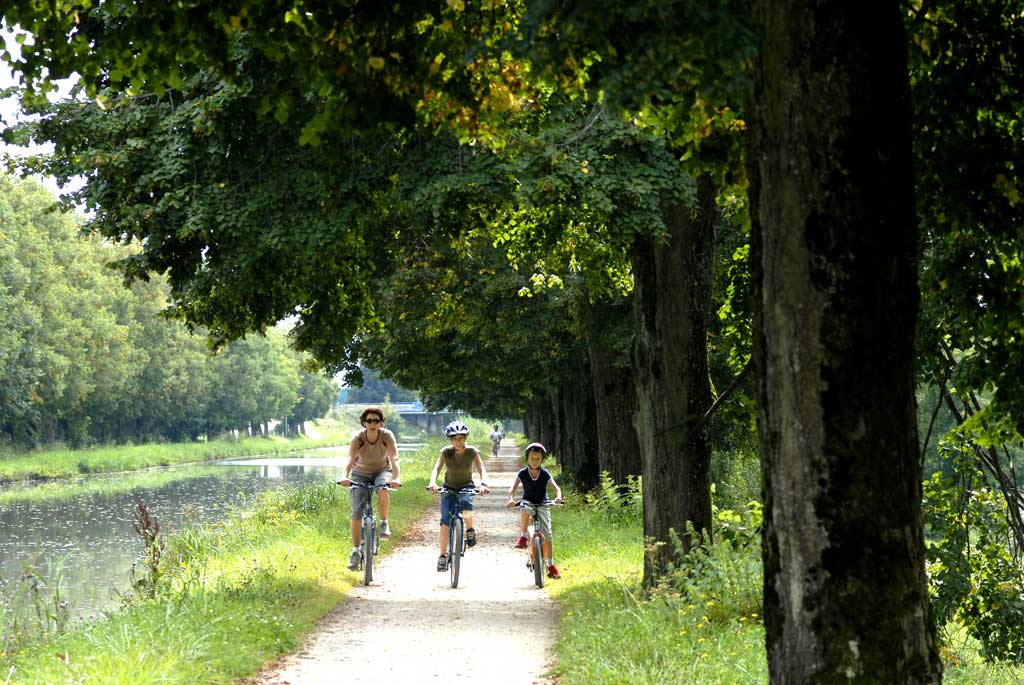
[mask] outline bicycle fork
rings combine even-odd
[[[526,563],[527,569],[532,569],[535,563],[543,564],[543,559],[539,560],[535,560],[537,546],[535,542],[538,538],[541,543],[539,548],[543,549],[543,536],[535,525],[528,526],[528,536],[529,540],[528,549],[528,558]]]

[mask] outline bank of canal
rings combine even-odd
[[[58,586],[61,598],[67,602],[72,619],[94,616],[116,603],[118,593],[129,589],[131,565],[143,554],[143,544],[133,528],[132,517],[137,500],[143,500],[160,524],[162,533],[171,534],[190,525],[217,522],[266,491],[297,487],[310,482],[338,477],[348,451],[343,446],[309,451],[296,456],[225,460],[217,462],[128,473],[98,475],[46,483],[10,485],[0,489],[0,582],[10,589],[18,586],[29,569],[43,582],[42,594],[52,597]],[[399,445],[404,453],[419,445]]]

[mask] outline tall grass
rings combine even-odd
[[[62,593],[62,561],[47,560],[47,574],[40,574],[34,567],[26,566],[18,577],[11,580],[0,578],[0,654],[7,654],[29,641],[43,639],[63,633],[69,621],[70,613]],[[48,586],[45,578],[53,579]]]
[[[13,669],[10,683],[102,683],[112,685],[223,683],[253,674],[265,661],[294,648],[320,617],[339,603],[359,577],[345,567],[350,548],[348,492],[329,481],[286,492],[265,493],[255,508],[239,512],[220,524],[196,527],[164,541],[156,584],[124,598],[123,605],[104,620],[73,626],[60,635],[18,645],[0,657],[0,676]],[[425,487],[429,458],[439,447],[436,441],[403,463],[402,479],[406,486],[393,495],[391,521],[397,540],[406,525],[434,503]],[[382,540],[382,554],[390,550],[391,540]]]

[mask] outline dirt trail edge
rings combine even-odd
[[[481,677],[489,684],[546,685],[555,682],[545,675],[552,664],[557,622],[556,606],[544,591],[535,587],[525,565],[525,551],[514,549],[518,512],[506,509],[506,495],[518,466],[516,448],[509,439],[502,443],[498,458],[486,461],[491,494],[474,498],[478,544],[463,557],[459,588],[451,589],[448,573],[436,573],[438,514],[436,504],[426,516],[408,526],[402,539],[388,556],[377,559],[371,586],[354,586],[347,600],[322,619],[298,652],[281,658],[244,682],[248,685],[310,685],[324,683],[425,683]]]

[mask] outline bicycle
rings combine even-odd
[[[379,552],[380,541],[377,532],[377,523],[373,508],[374,492],[385,489],[391,489],[390,484],[378,484],[355,481],[350,481],[348,486],[350,490],[357,489],[364,489],[368,491],[363,510],[361,522],[361,541],[359,550],[360,558],[359,569],[363,570],[364,585],[369,585],[373,578],[373,558]],[[338,481],[339,485],[344,483]]]
[[[448,524],[449,530],[448,545],[446,555],[446,566],[450,573],[451,588],[457,588],[459,580],[461,558],[465,553],[465,523],[461,511],[461,507],[458,495],[463,494],[476,494],[481,491],[472,486],[456,489],[441,485],[435,491],[442,495],[446,493],[455,495],[453,507],[450,511]]]
[[[562,503],[547,499],[537,505],[526,500],[519,500],[516,504],[516,508],[529,509],[532,513],[532,524],[530,534],[529,557],[526,563],[526,568],[532,572],[536,586],[540,589],[544,587],[545,579],[544,554],[543,554],[545,538],[541,532],[539,513],[542,507],[561,506]]]

